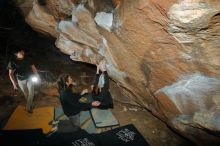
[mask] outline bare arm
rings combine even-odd
[[[31,64],[32,71],[37,78],[38,78],[38,82],[41,82],[41,79],[39,73],[38,75],[38,71],[34,64],[32,66]]]
[[[9,69],[9,77],[12,83],[15,90],[18,90],[17,83],[16,79],[14,74],[15,70]]]
[[[36,67],[34,66],[36,65],[31,65],[32,70],[34,74],[37,74],[38,72]]]

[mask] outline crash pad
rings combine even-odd
[[[54,114],[54,108],[52,107],[45,107],[37,108],[33,109],[33,113],[29,113],[26,111],[24,106],[18,106],[12,114],[9,119],[4,128],[4,130],[12,130],[37,129],[39,128],[43,130],[43,133],[48,133],[51,129],[51,125],[47,124],[52,120],[53,120]]]
[[[97,133],[95,126],[93,122],[89,111],[81,111],[80,114],[80,128],[85,130],[89,133]],[[54,111],[55,117],[54,115],[54,120],[61,121],[65,120],[69,120],[69,118],[65,115],[61,106],[57,106],[59,107],[55,107]]]
[[[92,118],[97,129],[98,128],[102,128],[111,127],[109,128],[116,126],[120,126],[119,122],[118,121],[112,113],[110,109],[102,109],[94,108],[90,110],[92,117]]]

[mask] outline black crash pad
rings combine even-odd
[[[77,132],[71,133],[56,133],[46,139],[45,144],[45,145],[50,146],[101,146],[101,145],[98,138],[100,138],[95,134],[89,134],[84,130],[78,130]]]
[[[0,145],[3,146],[44,146],[43,144],[45,139],[45,135],[43,133],[42,129],[31,129],[29,130],[1,130],[0,133]]]
[[[141,134],[134,126],[135,125],[130,124],[119,128],[118,128],[105,132],[104,132],[100,134],[99,135],[100,142],[102,146],[149,146],[148,142],[145,139]]]

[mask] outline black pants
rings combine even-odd
[[[73,129],[75,129],[76,132],[80,127],[80,112],[79,114],[72,116],[69,117],[70,121],[72,125]]]

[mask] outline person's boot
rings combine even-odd
[[[30,108],[29,110],[26,106],[26,111],[31,114],[33,113],[33,103]]]
[[[28,109],[26,107],[26,111],[31,114],[33,113],[33,112],[32,108]]]
[[[48,132],[46,137],[49,137],[58,131],[58,126],[54,126],[54,128],[53,126],[49,132]]]

